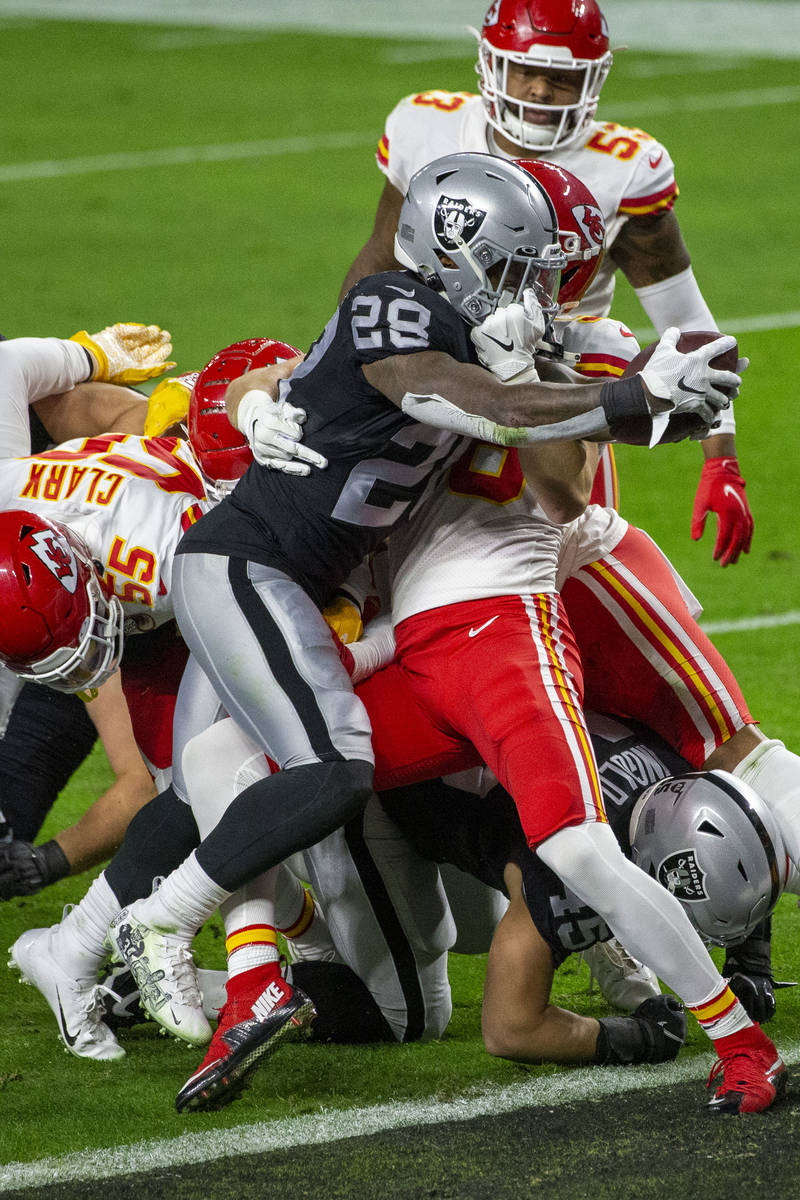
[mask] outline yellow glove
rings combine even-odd
[[[363,625],[361,613],[353,603],[342,596],[338,596],[323,611],[324,618],[338,636],[342,643],[351,644],[358,641],[363,633]]]
[[[91,335],[83,329],[71,337],[91,353],[97,364],[92,380],[119,383],[134,383],[157,377],[175,366],[174,362],[166,361],[172,351],[171,334],[155,325],[144,325],[136,323],[118,323]]]
[[[160,381],[149,397],[144,426],[144,434],[148,437],[160,437],[172,426],[187,419],[190,395],[198,374],[194,372]]]

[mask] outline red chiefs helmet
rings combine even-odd
[[[578,301],[587,289],[598,269],[603,256],[605,233],[605,220],[599,204],[588,188],[571,172],[547,160],[532,160],[518,159],[516,163],[542,185],[551,201],[557,215],[559,242],[567,257],[567,266],[562,270],[558,298],[559,305]]]
[[[228,383],[254,369],[271,365],[282,359],[292,359],[301,352],[288,344],[265,338],[254,338],[237,342],[217,352],[198,375],[190,397],[188,419],[188,436],[194,454],[206,479],[217,496],[227,494],[253,461],[253,455],[245,437],[228,419],[224,398]]]
[[[494,0],[485,18],[479,38],[479,85],[489,125],[526,150],[542,152],[570,144],[586,130],[596,111],[600,92],[611,65],[607,23],[595,0]],[[537,103],[510,94],[508,84],[509,64],[574,73],[578,94],[574,102],[562,105]],[[525,117],[538,111],[550,118],[546,123],[535,123]]]
[[[76,692],[99,686],[116,670],[123,650],[124,618],[121,602],[106,587],[83,540],[66,526],[22,509],[0,512],[0,661],[24,680],[43,683],[61,692]]]

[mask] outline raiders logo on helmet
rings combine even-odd
[[[437,202],[434,215],[434,232],[441,246],[446,250],[456,250],[461,243],[469,243],[478,232],[486,216],[486,211],[472,206],[466,198],[453,198],[442,195]]]
[[[704,885],[706,874],[701,868],[692,849],[687,849],[670,855],[661,862],[658,869],[658,881],[679,900],[688,902],[706,900],[708,896]]]

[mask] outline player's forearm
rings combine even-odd
[[[550,520],[564,525],[581,515],[589,501],[599,456],[598,446],[582,440],[570,442],[519,448],[518,453],[523,472],[538,502]]]
[[[724,457],[737,458],[735,435],[731,433],[711,434],[700,443],[702,450],[705,459]]]
[[[501,1025],[495,1025],[484,1001],[483,1024],[483,1038],[487,1052],[494,1056],[516,1061],[533,1063],[542,1062],[587,1063],[597,1061],[596,1048],[600,1027],[598,1021],[551,1005],[535,1018],[523,1012],[509,1013],[507,1021]]]
[[[88,437],[107,432],[142,435],[147,411],[147,398],[126,387],[108,383],[90,383],[86,382],[64,393],[51,395],[41,399],[32,406],[53,441],[59,443],[77,437]]]
[[[395,356],[362,366],[369,382],[416,420],[504,446],[518,446],[541,441],[569,441],[579,438],[594,440],[624,440],[624,425],[633,417],[649,418],[653,412],[669,409],[670,405],[651,398],[638,375],[632,379],[593,383],[546,383],[504,384],[482,367],[458,362],[446,353],[429,351],[407,356]]]
[[[115,781],[82,816],[74,825],[56,835],[55,840],[61,847],[70,865],[70,874],[76,874],[109,859],[122,842],[128,825],[136,813],[155,796],[155,789],[148,773],[142,768],[141,772],[136,771]]]
[[[276,402],[279,396],[279,384],[281,380],[287,378],[298,363],[302,361],[302,355],[292,359],[282,359],[267,367],[257,368],[232,381],[228,386],[225,393],[226,410],[230,423],[238,428],[239,405],[246,394],[251,391],[257,390],[266,392]]]

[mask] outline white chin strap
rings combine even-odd
[[[507,111],[503,114],[502,123],[507,135],[516,145],[528,148],[549,149],[553,148],[559,131],[559,123],[553,123],[546,125],[532,125]]]

